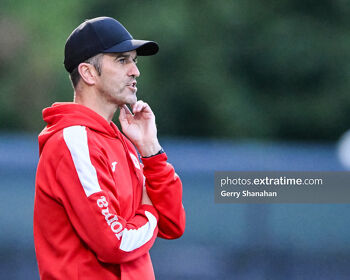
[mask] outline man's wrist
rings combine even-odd
[[[148,144],[141,145],[137,146],[139,153],[140,151],[141,157],[145,158],[153,156],[160,152],[162,149],[162,148],[157,140],[156,142],[155,142]]]
[[[142,158],[148,158],[161,154],[165,153],[165,152],[162,147],[158,152],[149,156],[142,156]]]

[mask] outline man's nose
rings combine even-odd
[[[140,75],[140,73],[136,64],[137,63],[133,63],[132,62],[131,67],[129,70],[129,76],[139,77]]]

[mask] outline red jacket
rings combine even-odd
[[[114,123],[109,123],[102,117],[88,108],[74,103],[57,103],[43,110],[43,118],[48,124],[39,136],[39,145],[40,157],[37,170],[34,212],[34,239],[39,271],[42,280],[70,280],[81,279],[85,280],[154,279],[154,274],[149,252],[157,236],[168,239],[178,238],[183,234],[185,226],[185,214],[182,204],[182,183],[172,167],[167,161],[167,157],[164,153],[153,157],[142,159],[143,165],[139,162],[134,146],[118,129]],[[144,183],[154,206],[141,204],[142,190]]]

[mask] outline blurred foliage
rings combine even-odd
[[[40,131],[44,124],[41,118],[41,110],[54,102],[72,100],[73,92],[63,65],[63,50],[66,39],[73,29],[85,19],[103,15],[115,17],[123,23],[135,38],[156,40],[161,48],[157,56],[139,58],[140,77],[138,97],[150,103],[156,114],[160,134],[172,136],[202,136],[206,137],[323,140],[335,139],[350,126],[350,11],[350,3],[344,0],[294,0],[266,1],[250,0],[188,1],[184,0],[172,1],[116,1],[98,0],[52,1],[48,0],[18,1],[2,0],[0,6],[0,129],[12,130]]]

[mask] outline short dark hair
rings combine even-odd
[[[103,55],[104,54],[100,53],[84,61],[84,63],[88,63],[94,66],[99,76],[101,75],[102,66],[102,62],[101,59]],[[78,70],[79,64],[77,67],[73,69],[73,70],[70,74],[70,79],[72,83],[73,88],[75,89],[77,85],[81,78],[81,77]]]

